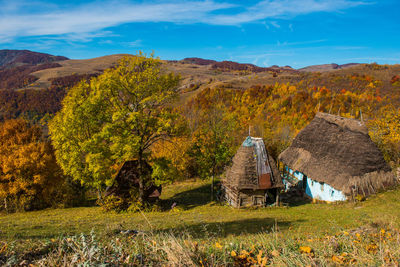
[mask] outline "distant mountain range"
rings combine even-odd
[[[126,55],[112,55],[83,60],[71,60],[63,56],[57,56],[25,50],[0,50],[0,89],[38,89],[70,87],[82,78],[87,78],[98,75],[105,69],[114,66],[119,59]],[[360,65],[357,63],[351,63],[342,65],[334,64],[314,65],[296,70],[289,66],[282,67],[275,65],[268,67],[260,67],[253,64],[246,64],[229,61],[218,61],[194,57],[178,60],[164,61],[167,69],[173,71],[180,73],[183,78],[184,82],[183,88],[193,88],[205,83],[206,80],[213,79],[219,83],[226,81],[236,80],[238,83],[242,82],[243,76],[255,73],[269,79],[273,77],[289,75],[296,75],[296,73],[309,72],[324,72],[344,69]],[[220,75],[213,78],[216,74],[209,76],[212,71],[220,73]]]
[[[40,64],[53,62],[58,61],[68,60],[68,57],[58,56],[54,56],[49,54],[34,52],[27,50],[0,50],[0,68],[7,68],[16,67],[24,65],[36,65]]]
[[[246,64],[229,61],[218,61],[199,58],[186,58],[182,60],[164,60],[162,66],[166,72],[174,72],[181,76],[179,87],[181,97],[179,103],[184,103],[205,89],[222,88],[228,88],[234,90],[244,90],[250,88],[264,88],[280,83],[318,88],[325,87],[338,92],[344,89],[352,91],[364,91],[374,79],[379,80],[381,94],[390,96],[397,92],[397,82],[400,71],[400,65],[359,64],[355,63],[340,65],[336,64],[314,65],[297,70],[287,66],[280,66],[260,67],[253,64]],[[0,121],[21,116],[34,119],[40,118],[47,113],[53,114],[61,108],[61,102],[67,90],[82,80],[87,80],[100,74],[106,69],[115,66],[119,60],[128,54],[118,54],[83,60],[72,60],[62,56],[56,56],[24,50],[0,50]],[[315,71],[321,73],[316,75]]]
[[[341,65],[334,63],[329,64],[315,65],[308,66],[297,70],[304,72],[323,72],[336,70],[349,68],[352,67],[359,65],[361,64],[359,63],[350,63]]]

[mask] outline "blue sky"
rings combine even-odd
[[[68,1],[0,0],[0,49],[25,49],[70,57],[74,59],[81,59],[119,53],[135,54],[139,50],[149,53],[153,51],[163,59],[182,59],[186,57],[199,57],[218,60],[230,60],[262,66],[279,65],[289,65],[296,68],[314,64],[361,62],[374,62],[389,64],[400,63],[400,0],[248,0],[212,0],[202,1],[194,0],[132,1],[128,0],[116,1],[103,0],[95,1],[72,0]]]

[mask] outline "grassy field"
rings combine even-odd
[[[137,230],[145,236],[137,250],[148,249],[143,240],[156,243],[177,238],[177,244],[190,243],[188,250],[196,256],[188,257],[198,265],[208,261],[208,265],[220,265],[240,264],[243,259],[253,258],[260,266],[264,257],[268,264],[286,265],[297,264],[325,265],[336,264],[332,259],[333,255],[322,255],[331,251],[339,256],[336,263],[345,262],[348,252],[342,249],[336,252],[335,247],[322,241],[327,237],[343,238],[345,246],[352,246],[356,245],[353,239],[365,235],[366,244],[360,243],[366,254],[359,252],[359,260],[354,253],[354,260],[359,264],[366,255],[373,255],[370,264],[385,263],[385,257],[381,257],[378,250],[371,254],[368,246],[378,246],[382,240],[374,240],[382,231],[398,238],[390,241],[399,245],[400,207],[400,189],[393,190],[371,197],[365,201],[356,203],[326,204],[298,203],[289,207],[249,209],[238,210],[210,201],[209,184],[201,181],[174,184],[163,189],[163,206],[169,206],[176,202],[176,209],[159,212],[135,213],[105,213],[98,207],[87,207],[64,209],[53,209],[32,212],[0,215],[0,263],[10,255],[22,254],[33,249],[38,256],[33,259],[41,258],[40,254],[52,253],[71,237],[86,234],[95,233],[98,239],[105,243],[126,238],[122,233],[127,230]],[[257,258],[255,251],[251,252],[252,247],[256,251],[275,252],[281,255],[271,262],[273,255]],[[197,255],[202,255],[199,251],[193,252],[194,246],[199,243],[204,245],[203,262]],[[399,246],[391,244],[389,254],[400,256]],[[296,254],[304,257],[304,261],[296,262]],[[170,261],[169,254],[164,251],[165,260]],[[288,253],[294,253],[283,257],[285,246]],[[293,255],[293,261],[285,262],[289,256]],[[399,257],[387,263],[398,263]],[[256,243],[265,250],[256,249]],[[321,251],[321,256],[317,252],[319,247]],[[242,251],[250,253],[247,257]],[[49,242],[56,243],[49,247]],[[130,246],[138,246],[137,242]],[[322,261],[328,257],[330,261]],[[15,254],[11,253],[11,247]]]

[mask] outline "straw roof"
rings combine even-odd
[[[106,189],[105,196],[114,195],[126,198],[130,198],[130,191],[134,188],[139,188],[138,164],[138,160],[132,160],[124,162],[124,163],[119,170],[116,176],[112,185]],[[161,195],[162,187],[160,186],[156,186],[151,183],[146,183],[144,187],[144,193],[145,199],[157,199]],[[152,170],[151,166],[146,162],[144,162],[144,176],[150,175]]]
[[[300,171],[315,181],[326,183],[343,192],[347,195],[361,194],[368,195],[386,187],[395,184],[396,180],[389,166],[385,161],[381,152],[376,145],[370,138],[368,134],[368,130],[364,123],[354,119],[345,118],[324,113],[317,113],[315,117],[308,126],[301,130],[294,140],[291,146],[279,155],[280,160],[294,170]]]
[[[232,167],[227,170],[226,176],[223,182],[225,185],[239,190],[246,189],[252,189],[254,190],[281,187],[282,183],[280,175],[275,162],[272,157],[269,156],[266,150],[261,138],[252,138],[248,137],[244,143],[239,148],[232,161]],[[263,174],[267,173],[269,176],[272,184],[266,188],[266,185],[260,184],[261,168],[264,168]],[[263,152],[266,157],[265,165],[260,167],[261,161],[259,159],[262,152]],[[253,143],[255,139],[263,145],[257,146]],[[249,140],[252,140],[249,145]],[[263,151],[256,151],[262,149]]]

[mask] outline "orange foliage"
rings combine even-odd
[[[51,147],[49,143],[42,140],[42,134],[40,128],[36,126],[32,126],[24,120],[20,119],[16,120],[10,120],[0,124],[0,199],[3,200],[5,208],[8,210],[17,208],[27,210],[38,208],[48,205],[51,200],[52,194],[60,180],[60,172],[58,167]]]
[[[306,125],[314,118],[316,112],[326,112],[360,119],[362,110],[363,119],[373,118],[377,110],[387,104],[387,99],[379,95],[379,90],[373,88],[364,90],[360,92],[343,89],[337,92],[324,87],[305,87],[300,85],[288,84],[276,84],[272,86],[253,86],[246,90],[236,90],[227,88],[205,89],[187,104],[191,110],[203,110],[219,104],[225,105],[226,116],[231,116],[238,122],[233,133],[238,143],[247,135],[249,127],[253,130],[252,134],[264,137],[273,152],[276,156],[290,144],[292,138]]]

